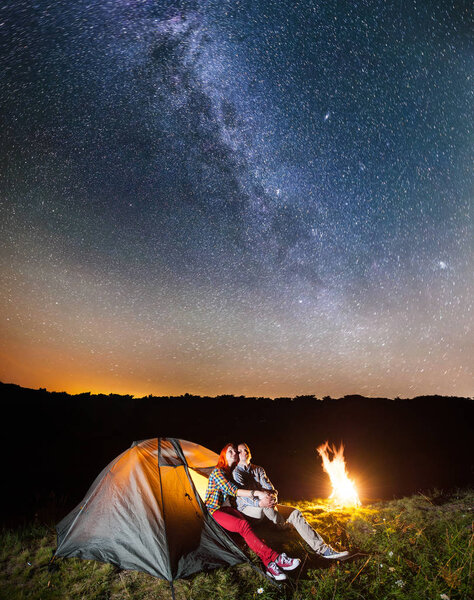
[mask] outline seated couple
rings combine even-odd
[[[238,448],[229,442],[221,451],[217,465],[210,475],[205,498],[205,503],[211,516],[226,530],[239,533],[248,545],[260,558],[266,567],[266,574],[276,580],[283,580],[287,578],[283,571],[296,569],[299,565],[301,560],[289,558],[285,553],[278,554],[257,537],[245,515],[260,518],[266,517],[278,525],[290,523],[315,552],[325,558],[340,558],[347,556],[347,552],[336,552],[322,540],[318,533],[311,528],[299,511],[290,507],[276,506],[276,492],[262,468],[251,464],[251,454],[247,444],[239,444]],[[236,497],[238,510],[232,507],[229,502],[230,497]]]

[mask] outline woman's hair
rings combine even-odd
[[[225,470],[229,470],[229,466],[227,462],[226,454],[229,447],[234,447],[234,449],[236,448],[234,443],[227,443],[221,451],[219,457],[217,464],[217,468],[220,468]]]

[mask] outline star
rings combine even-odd
[[[0,368],[0,378],[31,387],[140,394],[225,393],[284,396],[312,392],[320,396],[362,393],[386,396],[424,394],[471,395],[470,300],[473,296],[470,194],[472,177],[466,116],[471,111],[469,15],[454,4],[439,1],[411,4],[402,14],[391,0],[362,3],[298,3],[251,2],[88,2],[64,3],[11,1],[2,15],[4,42],[1,98],[3,127],[0,154],[3,175],[0,247],[0,317],[8,359]]]

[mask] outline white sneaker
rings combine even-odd
[[[345,557],[348,556],[349,552],[347,551],[343,551],[339,552],[333,549],[329,546],[326,546],[325,550],[319,554],[324,558],[329,559],[340,559]]]
[[[276,563],[272,561],[267,566],[266,574],[272,578],[278,581],[281,581],[286,579],[287,578],[285,574],[280,570]]]
[[[289,558],[285,553],[281,553],[275,561],[278,568],[285,570],[293,570],[297,568],[300,564],[300,559],[296,558]]]

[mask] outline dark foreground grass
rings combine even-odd
[[[275,532],[267,527],[259,532],[278,550],[284,549],[303,560],[303,567],[292,573],[287,584],[276,587],[246,565],[199,574],[189,579],[174,582],[177,600],[315,599],[325,600],[380,599],[473,600],[472,578],[474,491],[464,491],[447,497],[439,493],[414,496],[388,502],[378,502],[350,511],[331,511],[325,501],[304,502],[297,505],[311,523],[336,547],[351,549],[352,555],[348,560],[334,563],[308,555],[304,546],[294,534]],[[109,565],[75,559],[61,560],[57,572],[49,573],[47,567],[55,542],[54,529],[37,524],[17,530],[3,530],[0,540],[0,599],[5,600],[15,599],[68,600],[90,599],[133,600],[171,599],[169,584],[142,573],[121,571]]]

